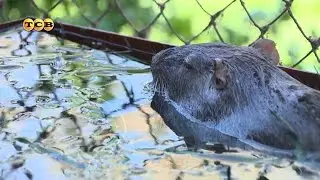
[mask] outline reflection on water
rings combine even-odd
[[[16,29],[0,34],[0,179],[58,179],[182,179],[279,179],[279,176],[288,179],[299,179],[312,178],[317,179],[317,173],[309,168],[286,159],[282,159],[244,152],[216,154],[208,151],[194,152],[187,151],[182,140],[175,135],[163,122],[160,116],[153,111],[149,106],[151,95],[144,91],[144,86],[152,79],[149,67],[133,61],[123,53],[118,53],[110,51],[99,51],[66,41],[62,41],[43,33],[30,33]]]

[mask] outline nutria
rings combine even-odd
[[[294,155],[297,149],[307,152],[315,152],[320,151],[320,92],[301,83],[277,67],[279,55],[274,52],[275,45],[270,43],[271,50],[265,50],[263,46],[253,44],[252,47],[243,47],[221,43],[209,43],[169,48],[160,52],[153,57],[151,67],[155,92],[150,106],[161,115],[167,125],[179,136],[183,136],[188,146],[203,148],[206,142],[219,143],[231,146],[268,152],[278,154]]]

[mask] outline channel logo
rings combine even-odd
[[[28,18],[23,21],[23,26],[24,30],[29,31],[35,30],[36,31],[40,31],[44,29],[46,31],[51,31],[54,27],[54,23],[52,19],[48,18],[47,18],[43,20],[39,18],[35,19]]]

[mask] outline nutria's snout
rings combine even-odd
[[[172,54],[172,51],[174,51],[174,48],[170,48],[163,50],[159,52],[152,57],[151,68],[152,71],[155,71],[157,69],[162,69],[162,66],[166,63],[164,62],[166,58],[166,57]]]
[[[162,85],[160,84],[163,84],[163,80],[161,79],[160,78],[163,73],[163,67],[165,54],[167,50],[168,49],[166,49],[159,52],[152,57],[151,67],[152,77],[153,75],[153,80],[150,84],[152,85],[154,90],[156,91],[160,91]]]
[[[159,64],[161,53],[162,55],[162,51],[156,54],[152,57],[151,68],[152,71],[155,67],[157,67],[158,62]]]
[[[161,57],[164,53],[166,50],[163,50],[159,52],[152,57],[151,68],[153,68],[157,66],[156,64],[160,61]]]

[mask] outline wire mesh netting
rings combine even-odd
[[[94,1],[74,0],[54,0],[48,1],[32,0],[20,1],[9,0],[0,2],[1,11],[0,20],[2,22],[27,16],[42,17],[49,17],[57,21],[86,26],[117,32],[128,35],[136,36],[153,40],[180,45],[184,44],[204,42],[214,42],[218,41],[242,45],[247,45],[259,38],[266,37],[275,41],[280,52],[281,59],[283,65],[288,66],[295,67],[309,71],[318,72],[320,59],[317,51],[320,43],[320,29],[317,17],[319,17],[320,7],[319,1],[311,0],[307,2],[299,0],[285,0],[261,1],[246,0],[218,1],[196,0],[183,1],[181,0],[143,0],[135,1],[113,0],[98,0]]]

